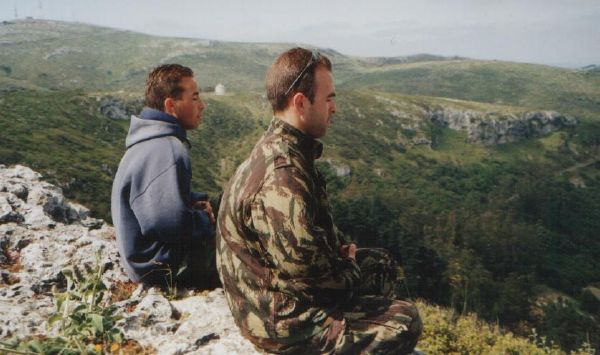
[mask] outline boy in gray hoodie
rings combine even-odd
[[[126,143],[127,150],[121,161],[113,183],[111,202],[111,212],[117,235],[117,242],[123,267],[132,281],[153,285],[166,286],[180,285],[192,287],[207,288],[214,287],[218,279],[214,258],[214,215],[206,194],[192,193],[190,187],[192,174],[188,151],[190,144],[186,137],[186,130],[195,129],[201,121],[204,105],[191,69],[177,64],[167,64],[155,68],[147,77],[145,98],[146,106],[138,117],[132,115]]]

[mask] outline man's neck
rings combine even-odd
[[[288,110],[277,112],[273,115],[277,118],[287,123],[293,127],[297,129],[303,133],[306,134],[306,133],[303,129],[302,125],[301,125],[299,116],[294,112],[293,111],[288,109]]]

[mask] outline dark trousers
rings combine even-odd
[[[214,289],[221,286],[216,266],[216,252],[215,235],[207,237],[203,236],[192,241],[190,248],[183,263],[177,272],[176,281],[178,287],[192,288],[206,290]]]

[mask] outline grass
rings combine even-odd
[[[469,144],[467,134],[463,132],[454,131],[449,129],[444,129],[443,134],[438,145],[433,149],[423,146],[416,148],[416,150],[424,156],[434,159],[441,162],[451,162],[457,165],[463,165],[480,162],[484,159],[490,157],[489,150],[490,149],[480,144]]]

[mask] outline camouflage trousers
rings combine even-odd
[[[324,332],[314,337],[307,344],[296,344],[284,350],[285,353],[309,354],[313,353],[340,354],[406,354],[412,352],[421,334],[423,325],[417,309],[411,302],[393,299],[396,287],[396,263],[384,249],[365,249],[357,249],[356,259],[361,269],[361,285],[358,293],[351,303],[346,306],[341,312],[331,315],[327,321],[329,323]]]

